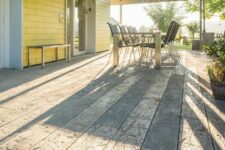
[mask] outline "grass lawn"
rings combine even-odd
[[[179,44],[180,43],[176,44],[177,49],[180,50],[191,50],[191,45],[187,45]]]
[[[79,45],[79,38],[77,37],[75,37],[75,47],[77,47],[78,49]]]

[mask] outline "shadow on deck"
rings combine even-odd
[[[0,119],[0,128],[1,132],[0,137],[0,148],[35,149],[127,149],[183,149],[187,148],[212,149],[224,147],[225,119],[224,115],[225,103],[220,101],[215,101],[212,97],[209,83],[207,79],[201,76],[203,73],[198,70],[198,66],[192,66],[200,59],[188,60],[195,55],[185,52],[181,64],[175,67],[166,65],[159,70],[142,68],[138,68],[136,64],[129,64],[130,56],[122,56],[122,63],[119,69],[114,68],[108,63],[109,53],[102,53],[96,56],[92,55],[79,57],[74,61],[68,64],[63,62],[59,64],[50,64],[44,70],[37,67],[21,71],[3,71],[3,77],[1,74],[0,81],[4,83],[0,88],[0,112],[5,114]],[[176,70],[182,70],[179,74]]]

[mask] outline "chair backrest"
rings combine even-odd
[[[138,39],[134,33],[134,27],[130,26],[128,28],[127,26],[129,34],[131,39],[134,45],[135,44],[138,42]]]
[[[169,26],[168,31],[167,29],[167,33],[165,37],[164,42],[166,44],[170,44],[168,43],[174,42],[175,39],[178,31],[181,25],[177,22],[176,21],[172,21]]]
[[[172,28],[171,33],[168,40],[168,43],[174,42],[177,34],[180,27],[181,26],[178,22],[174,21]]]
[[[134,34],[135,41],[136,43],[140,43],[140,36],[136,34]],[[137,31],[136,27],[133,27],[133,33],[138,33],[138,29]]]
[[[122,35],[123,39],[126,45],[132,45],[132,41],[129,34],[127,26],[121,25],[120,24],[120,28]]]
[[[120,28],[118,27],[119,26],[111,23],[107,23],[109,26],[112,36],[114,36],[116,34],[121,34]]]
[[[133,28],[133,33],[137,33],[138,32],[136,28],[134,26]]]
[[[134,33],[133,27],[132,26],[128,26],[130,27],[127,27],[129,33],[132,33],[130,34]]]
[[[165,37],[164,39],[164,43],[167,44],[170,36],[171,32],[174,22],[173,20],[170,24]]]

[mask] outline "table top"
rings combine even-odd
[[[153,35],[161,33],[162,32],[137,32],[135,33],[113,33],[116,35],[120,35],[124,34],[127,35],[125,34],[134,35]]]
[[[28,48],[45,48],[43,47],[53,48],[60,47],[71,46],[71,44],[48,44],[44,45],[38,45],[28,46]]]

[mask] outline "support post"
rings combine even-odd
[[[204,0],[200,0],[199,14],[200,16],[199,20],[200,22],[199,21],[200,25],[200,38],[199,49],[202,50],[202,40],[203,42],[202,33],[202,1]]]
[[[203,9],[203,33],[207,32],[206,31],[206,24],[205,19],[206,21],[205,8],[205,0],[203,0],[203,5],[202,3],[203,7],[202,5]]]
[[[120,24],[124,23],[123,22],[123,6],[124,5],[120,4]]]
[[[75,46],[75,39],[74,41],[75,33],[75,23],[74,25],[75,17],[75,0],[69,0],[69,4],[68,2],[70,13],[69,25],[68,30],[69,30],[68,35],[68,43],[71,44],[71,54],[67,54],[69,55],[72,55],[73,57],[73,54]]]
[[[119,65],[119,56],[120,58],[119,53],[119,49],[118,45],[119,37],[116,35],[114,35],[113,38],[113,65],[114,67]]]
[[[155,69],[160,69],[161,67],[161,33],[159,32],[157,33],[155,33],[155,40],[156,46],[155,49],[156,47],[155,52]]]

